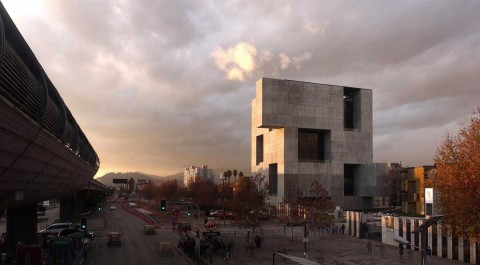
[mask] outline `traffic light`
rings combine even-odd
[[[81,230],[86,230],[87,228],[87,221],[86,217],[82,217],[81,220]]]
[[[162,211],[166,211],[166,200],[161,200],[161,204],[160,209]]]

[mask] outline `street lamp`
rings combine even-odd
[[[223,200],[222,198],[223,202],[223,212],[224,228],[226,225],[226,221],[225,204],[225,189],[224,185],[226,178],[226,176],[222,174],[220,177],[220,179],[222,182],[222,188]]]

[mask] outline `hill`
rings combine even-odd
[[[133,178],[136,182],[140,179],[145,180],[149,180],[157,184],[160,184],[166,181],[176,179],[178,183],[183,183],[183,172],[176,173],[176,174],[163,177],[145,173],[139,172],[124,172],[126,173],[121,172],[113,173],[115,172],[110,172],[96,179],[102,183],[108,186],[113,185],[113,179],[127,179]]]

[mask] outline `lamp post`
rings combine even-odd
[[[224,185],[226,178],[227,177],[222,174],[222,177],[221,175],[220,179],[222,182],[222,188],[223,200],[222,198],[223,202],[223,212],[224,228],[226,225],[226,221],[225,204],[225,189]]]

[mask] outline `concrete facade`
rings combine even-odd
[[[354,209],[371,208],[376,191],[376,165],[372,164],[373,157],[372,144],[372,91],[368,89],[353,88],[331,85],[285,80],[263,78],[256,82],[256,96],[252,101],[252,155],[251,166],[252,172],[265,175],[270,182],[272,204],[281,203],[288,189],[294,187],[302,191],[304,196],[308,196],[311,181],[317,180],[326,187],[335,204],[345,209]],[[315,151],[319,153],[316,159],[299,159],[299,154],[303,156],[300,145],[304,146],[305,142],[300,143],[298,135],[313,134],[318,136],[318,145],[323,146]],[[345,195],[345,169],[349,167],[353,189]],[[350,116],[346,114],[346,91],[353,91],[351,95],[353,110]],[[347,126],[348,116],[351,124]]]

